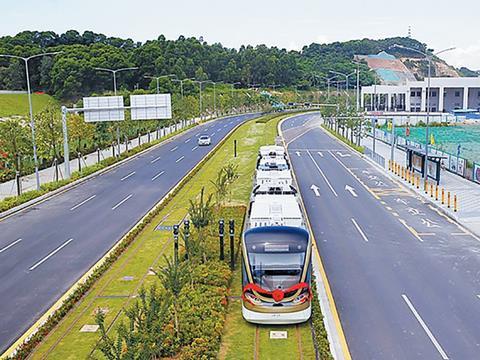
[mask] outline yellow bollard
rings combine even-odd
[[[409,169],[406,169],[406,178],[407,184],[409,182],[410,178],[410,173]]]
[[[420,176],[417,176],[416,179],[416,188],[419,189],[420,180]]]
[[[428,194],[428,183],[426,179],[424,181],[424,190],[425,194]]]
[[[396,172],[397,176],[400,176],[400,166],[401,165],[397,164],[397,168]]]
[[[445,192],[443,187],[442,186],[441,193],[441,202],[443,206],[445,203]]]
[[[433,184],[430,184],[430,197],[433,198]]]
[[[458,196],[454,195],[454,212],[457,212],[457,197]]]
[[[450,208],[450,198],[451,200],[450,195],[450,191],[448,191],[447,194],[447,207]]]
[[[439,197],[438,185],[436,185],[435,192],[435,200],[438,201]]]

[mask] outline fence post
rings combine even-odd
[[[219,221],[219,237],[220,255],[220,260],[223,261],[224,259],[224,221],[225,220],[221,219]]]

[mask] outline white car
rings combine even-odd
[[[206,135],[201,135],[198,139],[198,145],[201,146],[207,146],[211,145],[211,140],[210,136]]]

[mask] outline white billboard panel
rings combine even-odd
[[[84,110],[84,116],[86,122],[93,122],[116,121],[121,121],[125,120],[125,116],[123,98],[122,96],[104,96],[102,97],[91,97],[83,98]]]
[[[131,120],[142,120],[165,119],[172,119],[171,98],[171,94],[150,94],[148,95],[130,95],[131,113]]]

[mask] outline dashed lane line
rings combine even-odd
[[[136,172],[134,171],[125,176],[121,178],[121,181],[123,181],[134,175],[135,175]]]
[[[163,174],[164,174],[165,171],[162,171],[160,172],[154,176],[151,180],[152,181],[154,181],[155,180]]]
[[[76,205],[71,208],[70,207],[70,211],[72,211],[83,205],[89,201],[95,198],[96,196],[97,195],[93,195],[83,201]]]
[[[9,249],[17,244],[23,240],[20,238],[18,239],[1,249],[0,248],[0,253],[2,253]]]
[[[71,238],[61,245],[54,250],[46,256],[29,268],[29,272],[30,271],[36,270],[35,269],[46,261],[57,253],[62,249],[73,241],[73,239]]]
[[[132,194],[129,195],[114,206],[113,205],[112,210],[115,210],[116,209],[128,200],[134,195]]]
[[[366,242],[370,242],[369,241],[367,237],[363,231],[353,217],[352,219],[351,217],[351,220],[353,224],[362,237]]]
[[[177,163],[183,160],[185,156],[184,156],[180,157],[180,158],[176,160],[176,164]]]

